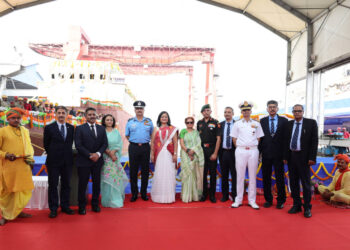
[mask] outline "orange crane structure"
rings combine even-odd
[[[58,59],[101,61],[106,61],[117,62],[125,75],[164,75],[176,73],[184,73],[189,76],[188,114],[194,116],[194,97],[193,74],[193,66],[185,65],[179,65],[179,63],[195,61],[199,61],[206,65],[205,98],[205,103],[209,104],[209,97],[212,96],[211,102],[213,106],[214,116],[217,117],[216,91],[213,79],[214,75],[214,62],[215,48],[192,47],[176,46],[129,46],[107,45],[94,45],[81,27],[77,26],[72,26],[69,31],[69,40],[66,44],[36,43],[30,43],[29,47],[36,52],[42,55]]]

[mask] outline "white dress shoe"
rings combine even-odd
[[[234,202],[233,204],[232,202],[231,208],[237,208],[243,204],[237,203],[239,202]]]
[[[249,203],[249,207],[250,206],[254,209],[258,210],[259,208],[259,207],[255,202],[253,203]]]

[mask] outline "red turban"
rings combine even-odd
[[[345,154],[339,154],[335,156],[334,159],[335,160],[339,160],[339,159],[343,160],[347,163],[349,163],[350,162],[350,158]]]
[[[23,117],[21,116],[26,113],[25,112],[23,109],[18,108],[14,107],[16,108],[12,108],[6,112],[6,116],[8,120],[10,118],[12,117],[17,117],[15,116]]]

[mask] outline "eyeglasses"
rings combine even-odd
[[[291,112],[296,113],[300,113],[304,111],[302,110],[294,110]]]
[[[194,122],[186,122],[186,124],[194,124]]]

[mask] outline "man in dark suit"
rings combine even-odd
[[[230,137],[230,133],[232,128],[235,121],[233,119],[234,112],[232,107],[225,107],[224,113],[225,121],[221,122],[221,142],[219,150],[219,159],[221,172],[222,176],[221,181],[222,191],[222,195],[221,202],[226,202],[229,198],[229,173],[231,173],[232,182],[231,191],[232,199],[234,200],[236,196],[236,180],[235,157],[235,147],[232,141],[232,137]]]
[[[318,129],[316,121],[312,119],[303,118],[304,111],[302,105],[298,104],[293,106],[293,113],[295,120],[289,121],[287,124],[285,131],[285,143],[283,160],[285,164],[288,164],[289,173],[291,190],[293,201],[293,206],[287,213],[293,214],[301,212],[301,203],[299,182],[301,181],[303,190],[304,210],[304,217],[309,218],[312,216],[311,211],[311,195],[310,172],[310,166],[315,164],[316,160],[318,143]]]
[[[55,110],[56,121],[46,126],[44,130],[44,147],[47,154],[46,165],[48,172],[48,181],[49,185],[48,192],[48,199],[50,211],[49,217],[53,218],[57,217],[57,210],[59,206],[58,201],[58,192],[57,188],[60,175],[61,177],[61,186],[60,201],[61,211],[70,215],[74,214],[73,210],[69,208],[70,186],[70,180],[72,171],[73,159],[72,147],[74,135],[74,126],[65,122],[68,114],[67,108],[63,106],[57,106]]]
[[[284,135],[283,130],[288,121],[286,118],[277,115],[278,109],[278,105],[277,101],[271,100],[267,102],[267,111],[269,114],[269,116],[262,118],[260,122],[265,136],[260,140],[259,145],[259,150],[262,155],[262,166],[263,182],[265,202],[263,205],[266,208],[271,207],[273,203],[273,198],[271,190],[271,185],[272,165],[274,166],[276,181],[278,195],[277,198],[277,204],[276,208],[282,209],[286,200],[285,185],[284,175],[283,152],[283,139]]]
[[[97,124],[96,123],[96,109],[88,107],[85,112],[86,123],[76,128],[75,143],[78,153],[76,163],[78,171],[79,180],[78,191],[79,214],[84,215],[86,214],[86,189],[89,181],[90,173],[92,177],[93,187],[91,206],[92,204],[92,211],[96,212],[100,212],[99,202],[101,169],[104,163],[102,156],[107,148],[108,144],[105,128]]]

